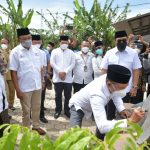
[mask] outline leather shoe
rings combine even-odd
[[[46,110],[48,109],[44,107],[45,108],[43,108],[45,112]]]
[[[48,123],[48,121],[45,117],[41,117],[40,120],[40,121],[44,123]]]
[[[46,130],[45,132],[42,128],[33,128],[31,129],[36,131],[41,135],[45,135],[46,134]]]
[[[70,118],[70,112],[66,112],[68,111],[64,112],[65,115],[69,118]]]
[[[60,116],[61,112],[55,112],[54,117],[56,119]]]

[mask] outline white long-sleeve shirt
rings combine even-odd
[[[100,76],[101,75],[100,72],[100,65],[102,61],[102,57],[100,56],[96,56],[98,57],[93,57],[92,60],[92,65],[94,72],[94,79]]]
[[[5,84],[3,74],[2,76],[0,72],[0,113],[9,107],[8,106],[8,105],[6,93]],[[4,97],[4,98],[3,99],[3,97]]]
[[[92,60],[92,59],[94,56],[95,55],[90,52],[88,52],[88,54],[83,56],[82,53],[83,52],[78,52],[74,55],[76,56],[76,61],[75,66],[73,70],[74,76],[73,81],[74,83],[83,84],[83,82],[84,80],[84,84],[88,84],[89,83],[93,80],[93,75],[92,77],[93,73]],[[87,70],[85,73],[84,68],[86,66],[87,66]]]
[[[84,113],[84,114],[87,119],[91,117],[92,113],[93,112],[97,127],[101,133],[106,133],[111,130],[118,121],[116,120],[111,120],[113,121],[107,120],[106,114],[105,107],[110,100],[111,99],[112,99],[118,111],[120,112],[125,109],[124,105],[123,104],[122,97],[113,97],[111,93],[109,91],[106,84],[106,74],[105,74],[96,79],[90,83],[84,88],[80,90],[80,91],[73,95],[74,96],[70,99],[69,106],[70,108],[73,104],[75,106],[76,110],[77,110],[81,109]],[[124,128],[127,127],[127,120],[125,119],[123,119],[123,124],[120,126]]]
[[[53,82],[56,83],[61,82],[68,83],[72,83],[73,79],[72,75],[72,71],[75,65],[75,56],[72,50],[68,49],[64,50],[64,51],[59,48],[55,49],[54,49],[51,54],[50,62],[53,69]],[[66,73],[66,77],[64,81],[59,78],[59,72],[64,72]]]

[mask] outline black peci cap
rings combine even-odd
[[[127,37],[127,35],[126,31],[122,30],[124,31],[119,31],[115,32],[115,39],[118,38],[123,37]]]
[[[38,41],[41,40],[41,36],[39,35],[32,35],[32,42],[34,40]]]
[[[52,42],[47,43],[53,47],[56,45]]]
[[[69,37],[67,36],[64,35],[60,36],[60,42],[61,40],[68,41]]]
[[[94,44],[95,47],[100,46],[104,45],[103,44],[103,42],[101,41],[96,41]]]
[[[127,84],[129,82],[131,75],[131,73],[129,69],[123,66],[113,64],[108,66],[107,76],[108,80],[114,81],[114,82],[123,84]]]
[[[27,28],[20,28],[18,29],[17,30],[17,35],[18,37],[24,35],[29,35],[30,33],[29,29]]]

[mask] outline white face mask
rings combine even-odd
[[[112,93],[112,97],[111,95],[112,99],[114,97],[121,97],[122,98],[126,96],[126,89],[124,89],[116,91],[116,89],[114,85],[112,83],[112,86],[115,91],[113,92]]]
[[[134,49],[137,53],[138,54],[142,53],[141,52],[141,50],[136,48],[137,49]]]
[[[8,45],[6,44],[1,44],[1,48],[4,50],[6,50],[8,47]]]
[[[61,44],[60,47],[62,50],[66,50],[68,48],[68,44]]]
[[[48,46],[47,49],[49,51],[53,50],[51,49],[53,48]]]
[[[126,90],[124,88],[123,90],[115,91],[112,93],[112,97],[121,97],[122,98],[126,96]]]
[[[33,46],[38,47],[36,48],[40,49],[41,45],[42,44],[37,44]]]
[[[30,39],[31,40],[27,40],[21,43],[24,48],[30,48],[32,44],[32,40]]]
[[[89,52],[89,48],[88,47],[84,47],[81,49],[84,54],[85,52],[85,54]]]

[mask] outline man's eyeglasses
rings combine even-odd
[[[127,42],[127,39],[119,39],[118,38],[117,43],[126,42]]]

